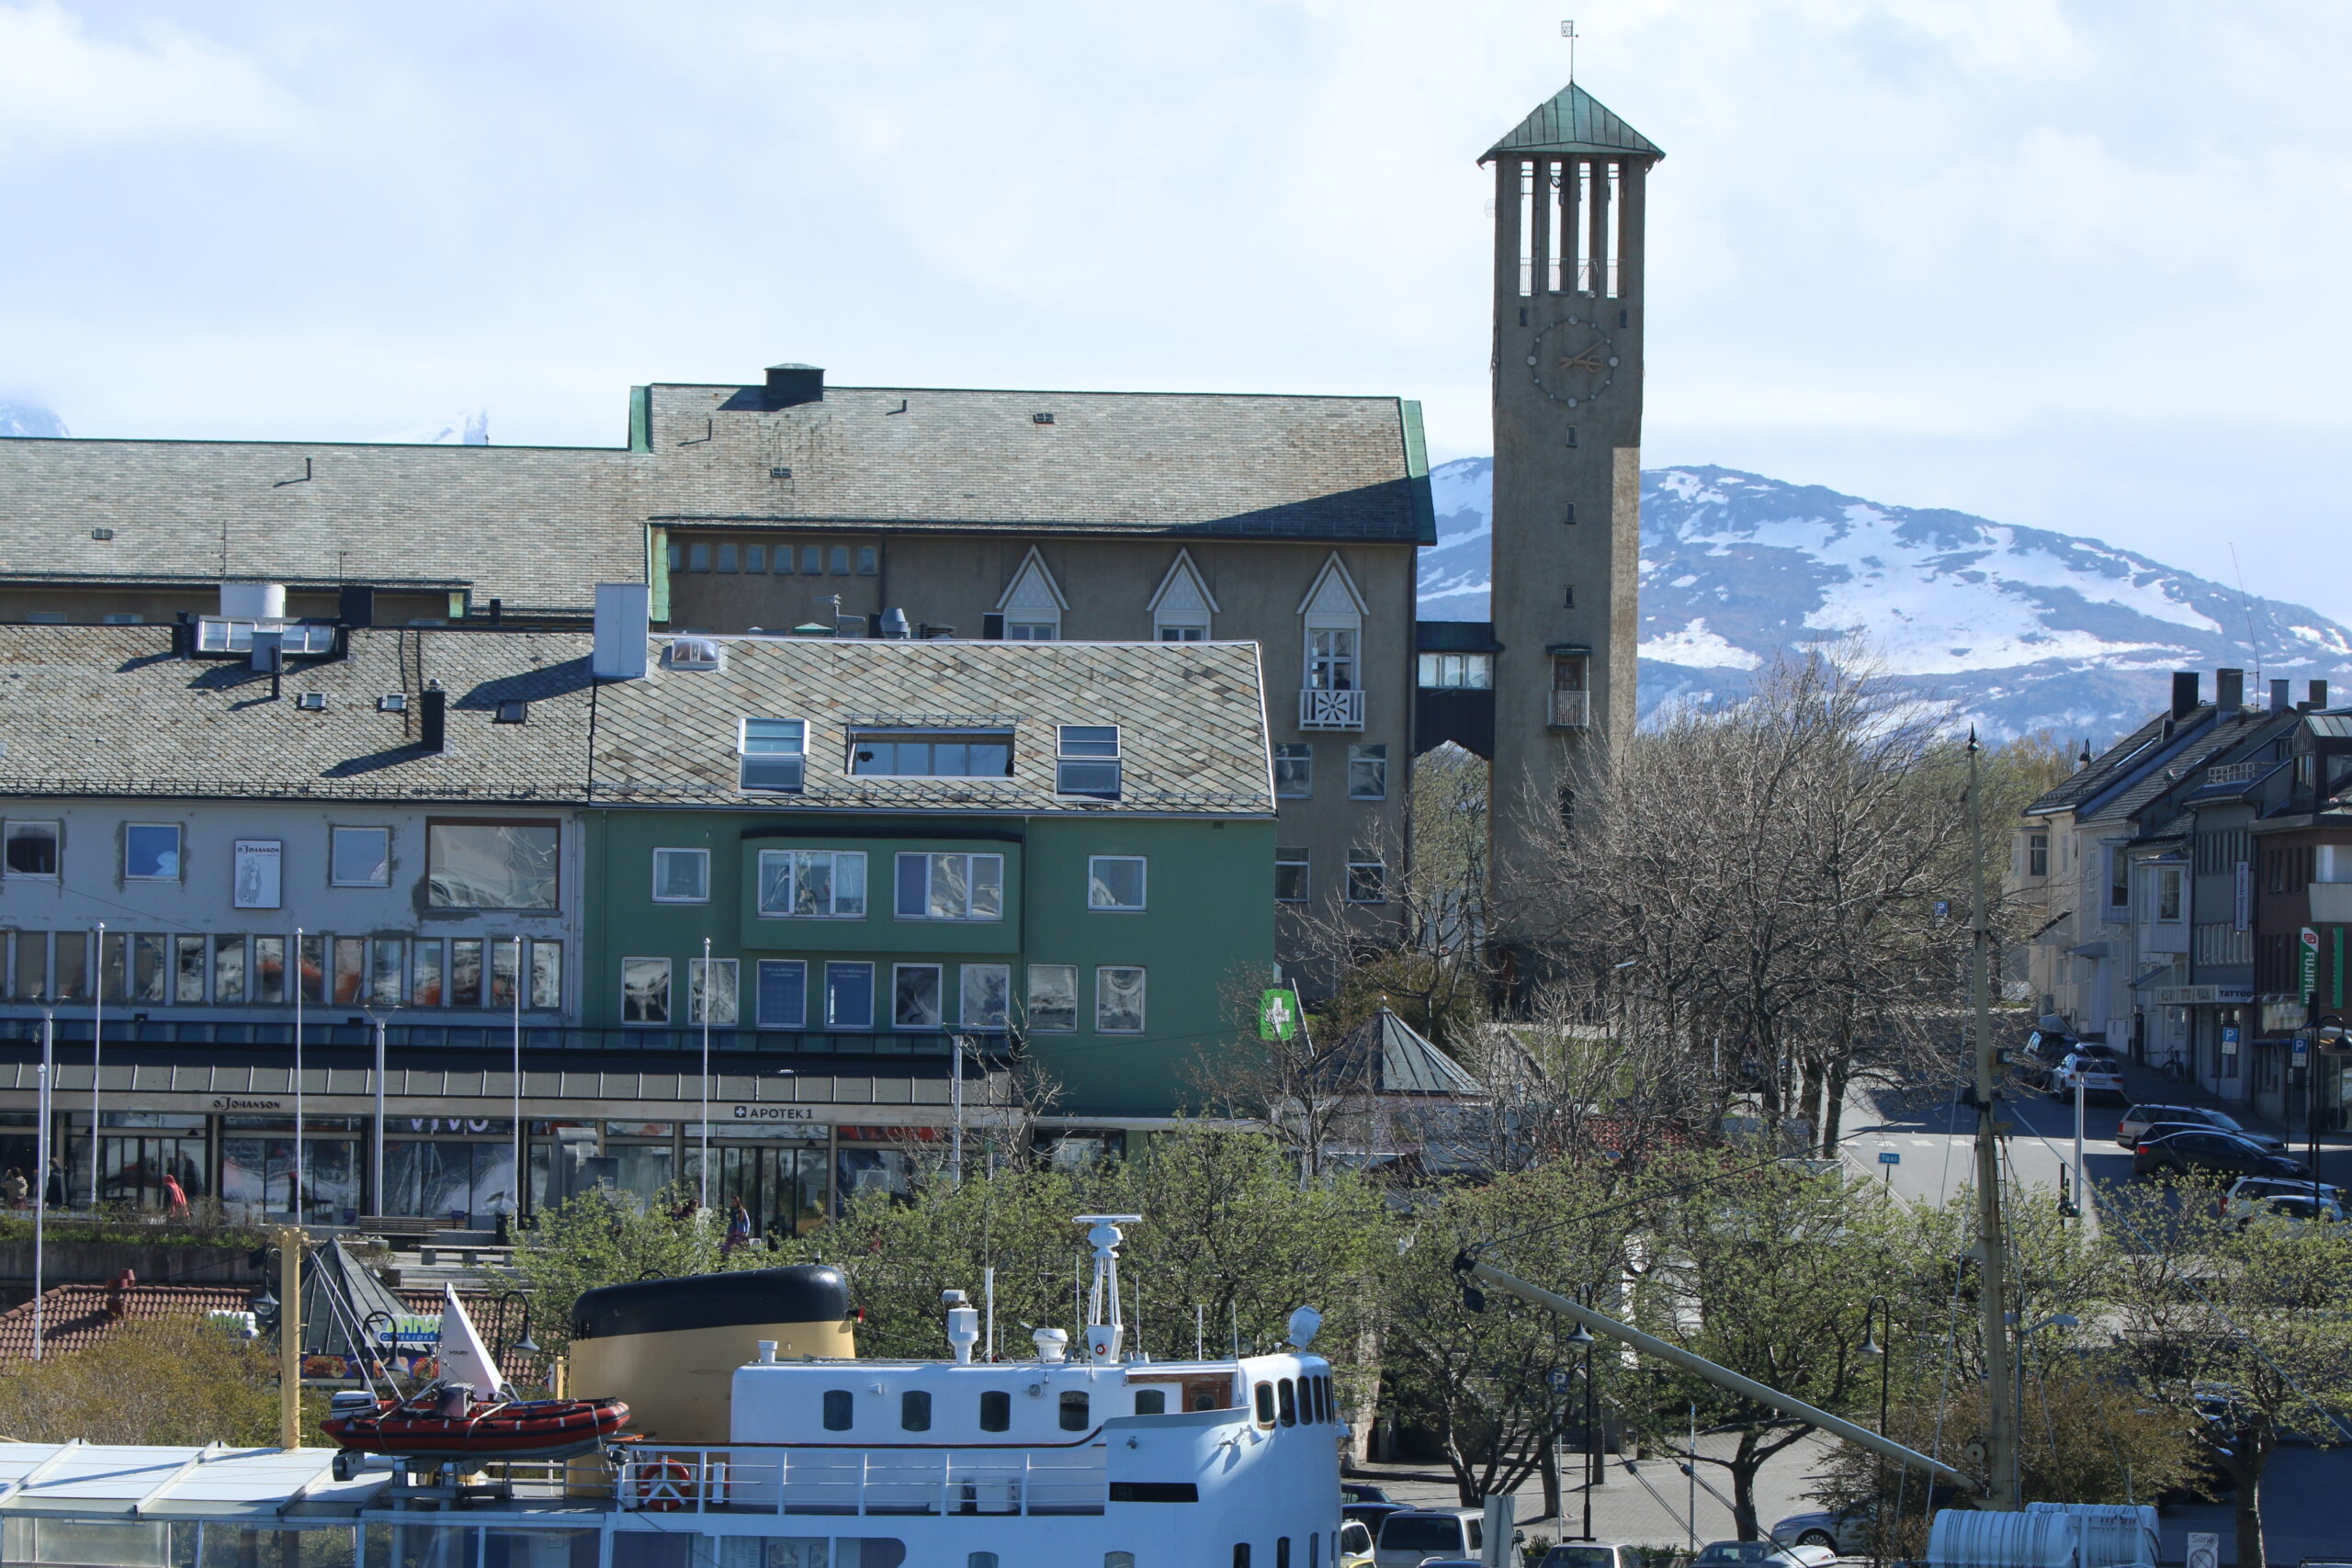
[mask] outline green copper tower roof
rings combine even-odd
[[[1516,128],[1482,156],[1481,163],[1510,155],[1539,157],[1611,155],[1661,158],[1664,152],[1573,83],[1529,114]]]

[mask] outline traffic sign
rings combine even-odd
[[[1286,1041],[1297,1034],[1300,1025],[1300,1011],[1295,994],[1287,988],[1271,988],[1262,993],[1259,1017],[1259,1035],[1263,1040]]]
[[[1878,1163],[1888,1166],[1899,1165],[1902,1156],[1898,1151],[1887,1149],[1879,1152],[1877,1157]]]
[[[2189,1532],[2187,1536],[2185,1568],[2218,1568],[2220,1540],[2219,1532]]]

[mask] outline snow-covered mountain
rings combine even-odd
[[[2100,741],[2136,723],[2165,700],[2167,671],[2258,665],[2264,676],[2342,680],[2352,668],[2352,631],[2304,606],[2258,599],[2089,538],[1998,524],[1953,511],[1898,507],[1712,466],[1646,470],[1643,477],[1640,702],[1645,715],[1668,701],[1736,696],[1773,656],[1860,634],[1887,673],[1996,739],[2044,729]],[[1432,470],[1440,543],[1421,557],[1419,602],[1424,618],[1482,619],[1488,614],[1491,459],[1469,457]]]
[[[35,402],[0,400],[0,437],[65,437],[70,434],[62,420],[50,408]]]
[[[447,419],[388,434],[377,439],[389,443],[410,444],[488,445],[488,412],[486,409],[458,412]]]

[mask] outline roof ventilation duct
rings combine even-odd
[[[784,363],[766,367],[763,407],[771,411],[822,400],[824,397],[824,372],[821,367],[799,363]]]

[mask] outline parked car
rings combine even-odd
[[[2245,1138],[2269,1152],[2282,1153],[2286,1146],[2281,1140],[2246,1129],[2225,1112],[2210,1108],[2165,1104],[2134,1105],[2125,1111],[2118,1126],[2115,1142],[2126,1150],[2135,1147],[2150,1126],[2162,1123],[2207,1126]]]
[[[1340,1487],[1343,1501],[1362,1503],[1389,1503],[1394,1501],[1381,1486],[1373,1483],[1343,1481]]]
[[[1641,1548],[1623,1543],[1564,1542],[1549,1548],[1536,1568],[1641,1568],[1642,1559]]]
[[[2144,1139],[2134,1147],[2134,1176],[2144,1177],[2164,1172],[2210,1171],[2221,1174],[2282,1177],[2309,1176],[2301,1162],[2267,1152],[2235,1135],[2204,1128],[2189,1128],[2165,1133],[2162,1123],[2152,1131],[2159,1135]]]
[[[1792,1543],[1776,1548],[1770,1541],[1722,1540],[1708,1544],[1691,1562],[1690,1568],[1824,1568],[1835,1562],[1838,1554],[1830,1547]]]
[[[1376,1536],[1381,1524],[1389,1515],[1408,1510],[1408,1506],[1391,1502],[1342,1502],[1342,1518],[1363,1523],[1370,1533]]]
[[[2127,1096],[2119,1062],[2109,1055],[2094,1055],[2079,1049],[2064,1057],[2050,1075],[2049,1086],[2052,1094],[2072,1095],[2078,1084],[2087,1099],[2111,1095],[2120,1100]]]
[[[1343,1520],[1335,1552],[1336,1568],[1374,1568],[1375,1551],[1373,1535],[1369,1527],[1361,1520],[1351,1518]]]
[[[2236,1180],[2219,1202],[2220,1217],[2244,1219],[2254,1213],[2261,1201],[2275,1196],[2297,1196],[2308,1199],[2313,1195],[2313,1184],[2307,1179],[2299,1181],[2281,1177],[2248,1176]],[[2323,1183],[2317,1187],[2317,1195],[2324,1201],[2352,1212],[2343,1189]]]
[[[1382,1520],[1376,1533],[1375,1568],[1419,1568],[1430,1558],[1446,1559],[1477,1558],[1482,1549],[1483,1511],[1464,1508],[1431,1509],[1406,1508],[1392,1513]]]
[[[2324,1201],[2316,1201],[2307,1192],[2301,1194],[2281,1193],[2256,1201],[2252,1213],[2237,1222],[2241,1228],[2256,1224],[2278,1224],[2291,1230],[2300,1229],[2315,1222],[2324,1224],[2342,1224],[2346,1218],[2345,1210],[2336,1203]]]
[[[1785,1543],[1828,1548],[1839,1555],[1868,1554],[1871,1546],[1871,1506],[1867,1501],[1840,1509],[1816,1511],[1790,1516],[1772,1526],[1771,1539]]]

